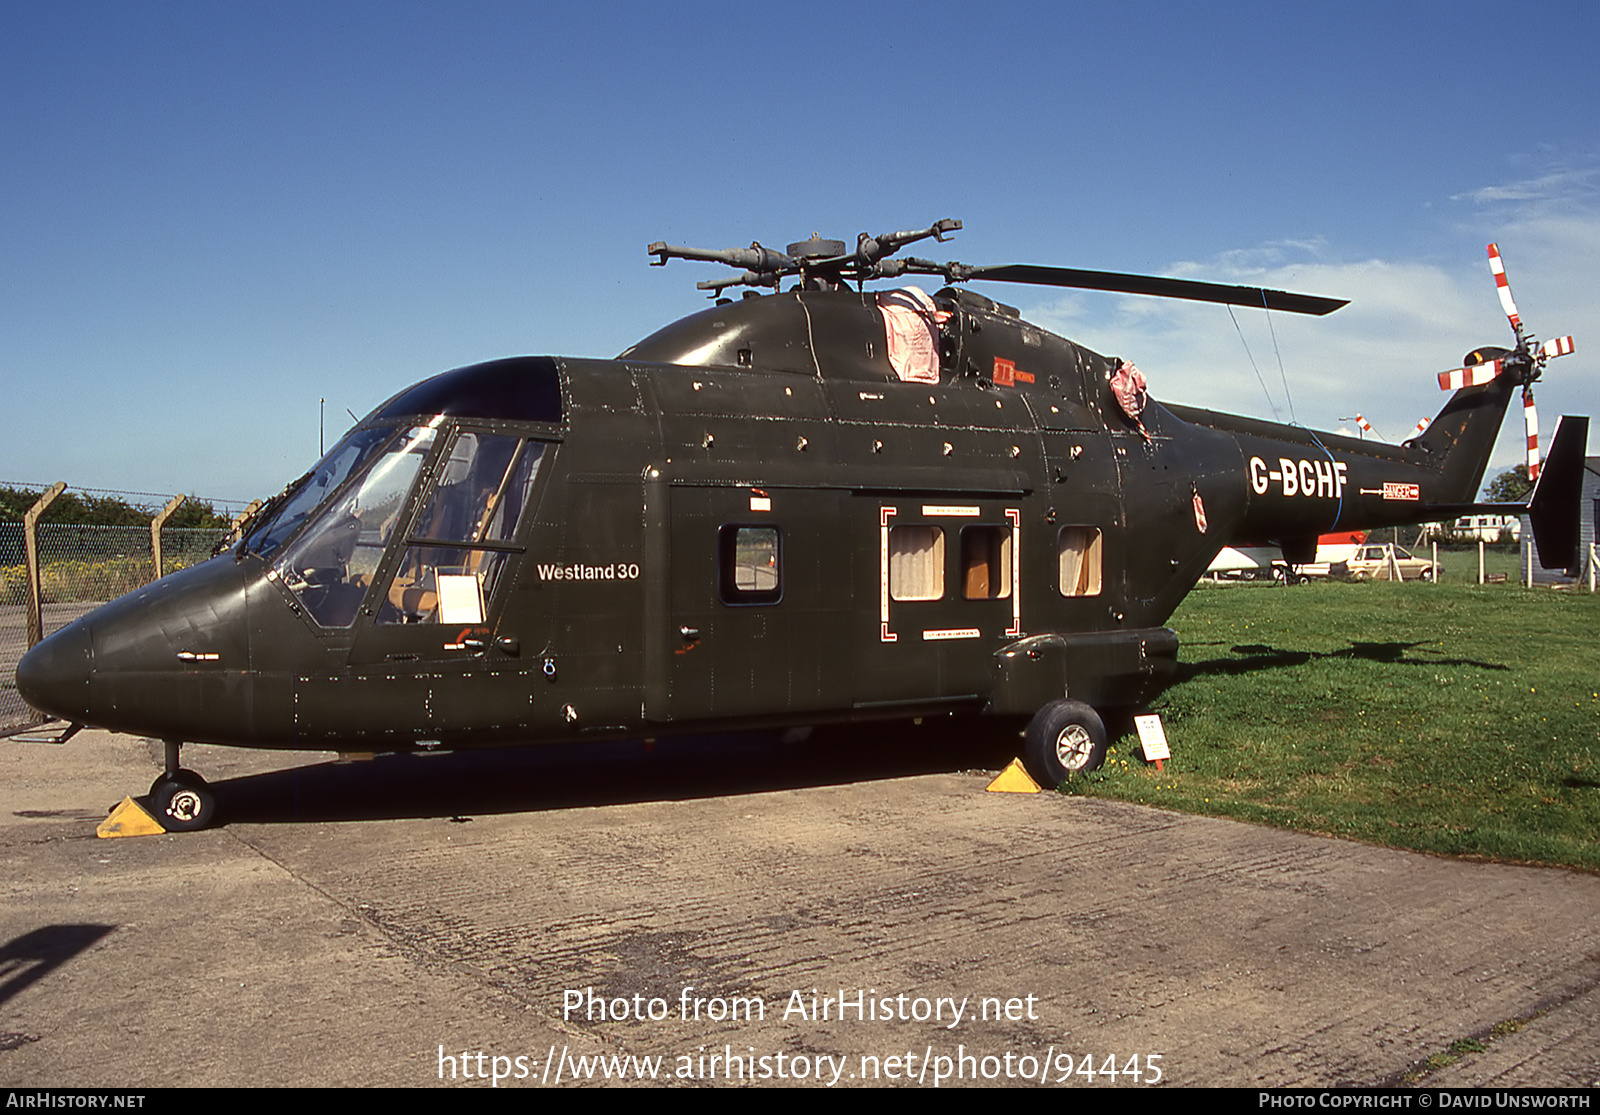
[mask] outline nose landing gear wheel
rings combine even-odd
[[[216,807],[215,795],[202,777],[189,770],[180,770],[172,775],[162,775],[152,784],[149,794],[151,811],[158,823],[169,832],[197,831],[209,827],[215,819]]]
[[[1049,703],[1038,712],[1025,733],[1025,764],[1036,781],[1047,787],[1057,787],[1075,773],[1086,773],[1097,769],[1103,764],[1107,749],[1107,734],[1102,720],[1093,708],[1081,702],[1063,699]]]

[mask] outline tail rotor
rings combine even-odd
[[[1530,480],[1536,480],[1540,466],[1537,419],[1532,388],[1549,360],[1575,351],[1571,335],[1556,338],[1539,344],[1525,330],[1511,293],[1502,257],[1496,244],[1490,243],[1487,248],[1490,265],[1500,301],[1514,335],[1515,347],[1511,349],[1479,349],[1467,355],[1465,366],[1438,374],[1440,389],[1450,391],[1486,384],[1505,374],[1513,375],[1522,388],[1526,434],[1527,467]]]

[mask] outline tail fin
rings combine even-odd
[[[1439,503],[1471,503],[1478,490],[1515,386],[1512,377],[1503,375],[1486,384],[1462,388],[1454,393],[1424,433],[1403,443],[1408,455],[1416,463],[1438,471],[1441,483],[1435,486]]]
[[[1580,567],[1581,495],[1588,427],[1588,417],[1563,416],[1558,422],[1555,435],[1527,508],[1541,566],[1547,569],[1559,568],[1574,572]]]

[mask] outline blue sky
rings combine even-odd
[[[1391,441],[1443,404],[1434,376],[1476,345],[1509,341],[1483,249],[1498,240],[1524,320],[1541,337],[1574,333],[1578,352],[1553,363],[1538,393],[1546,444],[1556,415],[1600,410],[1600,6],[1577,2],[1299,5],[751,4],[53,3],[0,6],[1,379],[9,422],[0,450],[0,481],[244,500],[273,493],[317,457],[319,398],[326,398],[327,440],[402,386],[449,367],[519,352],[609,357],[662,324],[706,305],[693,283],[715,273],[707,264],[647,268],[649,241],[729,247],[922,226],[947,215],[966,222],[946,253],[969,263],[1027,262],[1247,282],[1351,299],[1352,306],[1321,320],[1205,306],[1021,287],[977,286],[1065,336],[1140,364],[1156,397],[1334,428],[1359,410]],[[1509,422],[1491,471],[1516,462],[1521,422]]]

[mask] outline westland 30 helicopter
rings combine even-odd
[[[1512,391],[1528,388],[1571,339],[1535,346],[1513,314],[1515,347],[1479,352],[1427,433],[1395,446],[1149,400],[1139,371],[1026,323],[1014,309],[962,288],[864,291],[863,282],[912,275],[1100,289],[1325,315],[1344,302],[1271,290],[1035,266],[977,267],[890,256],[903,246],[961,228],[952,220],[884,236],[718,252],[651,244],[652,256],[729,263],[743,274],[698,284],[716,296],[732,285],[762,287],[671,324],[611,360],[518,357],[454,369],[403,390],[358,423],[315,467],[259,510],[224,554],[120,598],[57,632],[21,659],[17,687],[31,706],[62,719],[166,740],[166,768],[147,799],[165,829],[199,829],[214,819],[215,794],[178,760],[182,742],[360,752],[468,748],[967,713],[1028,718],[1024,762],[1049,786],[1102,763],[1107,741],[1101,713],[1147,703],[1173,675],[1179,642],[1165,622],[1223,545],[1275,544],[1293,565],[1309,560],[1318,534],[1454,517],[1489,506],[1472,502]],[[1544,563],[1575,564],[1578,477],[1586,433],[1582,419],[1562,425],[1531,503]]]

